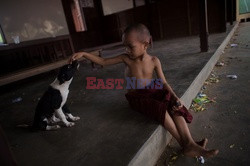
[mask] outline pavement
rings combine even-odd
[[[250,132],[249,134],[250,126],[249,124],[250,120],[250,97],[249,93],[250,87],[250,22],[245,23],[240,23],[238,28],[235,34],[219,60],[219,62],[224,62],[225,66],[215,66],[213,70],[214,74],[219,77],[219,82],[205,85],[206,89],[204,91],[205,94],[212,99],[215,99],[216,102],[210,103],[205,106],[206,110],[201,112],[192,112],[194,119],[190,126],[190,129],[194,139],[199,140],[205,137],[209,140],[207,147],[207,149],[211,149],[215,148],[220,150],[219,154],[213,158],[205,159],[205,163],[202,165],[216,166],[223,166],[221,165],[233,166],[237,165],[244,166],[250,165],[250,149],[249,151],[250,143]],[[176,141],[173,138],[172,140],[161,156],[156,165],[158,166],[173,165],[179,166],[188,165],[201,165],[196,159],[183,156],[180,148]],[[237,79],[233,79],[227,78],[227,75],[237,75]],[[231,44],[238,44],[234,47],[231,47]]]
[[[16,124],[31,124],[37,102],[48,86],[56,78],[57,70],[26,79],[9,85],[0,87],[0,122],[6,134],[13,152],[18,164],[27,166],[40,165],[82,165],[86,166],[91,165],[111,165],[118,166],[127,165],[133,158],[159,125],[158,123],[130,109],[125,97],[126,90],[86,90],[86,77],[109,78],[124,78],[124,65],[120,64],[106,67],[96,70],[91,69],[90,64],[82,63],[79,71],[76,75],[70,87],[70,92],[68,100],[69,107],[74,115],[80,116],[81,120],[77,122],[75,126],[71,128],[63,128],[57,131],[49,132],[31,132],[27,129],[16,128]],[[209,42],[210,48],[208,52],[204,53],[200,53],[199,44],[199,39],[197,36],[167,40],[154,42],[154,47],[150,50],[150,54],[158,56],[162,63],[164,73],[168,81],[178,96],[182,96],[195,78],[233,27],[229,25],[227,33],[214,34],[210,35]],[[103,51],[107,55],[121,53],[121,48],[115,50],[109,50]],[[20,97],[21,101],[14,103],[11,101]]]

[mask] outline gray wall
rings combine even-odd
[[[60,0],[1,0],[0,11],[0,23],[3,29],[7,42],[8,43],[13,43],[12,35],[13,36],[17,35],[20,36],[20,41],[26,41],[45,38],[59,36],[69,34],[67,25],[62,5]]]

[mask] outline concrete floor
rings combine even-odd
[[[92,70],[90,64],[82,63],[80,70],[76,75],[71,85],[68,101],[69,107],[74,115],[80,116],[81,120],[77,122],[75,127],[69,128],[63,128],[57,131],[49,132],[31,132],[27,129],[16,128],[16,124],[31,124],[35,108],[38,100],[56,76],[57,71],[54,71],[37,76],[6,86],[0,87],[1,92],[0,95],[0,122],[8,138],[15,157],[19,165],[31,166],[36,165],[102,165],[127,165],[144,143],[154,131],[157,127],[158,123],[151,120],[141,114],[131,110],[124,96],[126,90],[86,90],[86,77],[90,76],[94,76],[98,78],[124,78],[124,65],[120,64],[103,68],[98,70]],[[199,37],[191,37],[160,41],[154,42],[154,48],[150,51],[152,55],[158,56],[162,63],[164,72],[168,81],[179,96],[183,94],[223,40],[227,33],[222,33],[218,34],[211,34],[209,40],[210,50],[206,53],[199,53]],[[120,52],[120,47],[115,50],[108,50],[104,51],[105,55]],[[12,104],[12,100],[18,97],[22,97],[22,101]]]
[[[209,148],[217,148],[221,151],[215,158],[205,159],[206,160],[204,165],[219,166],[225,165],[229,166],[233,166],[237,165],[244,166],[250,165],[250,149],[249,151],[250,143],[250,134],[249,132],[250,128],[249,124],[250,118],[250,98],[249,94],[250,86],[250,23],[241,23],[233,38],[231,39],[231,43],[235,43],[239,46],[231,48],[230,46],[225,50],[225,54],[223,54],[219,61],[225,61],[226,66],[214,68],[214,73],[219,76],[220,82],[216,84],[207,85],[205,92],[208,96],[212,98],[216,97],[216,103],[207,104],[207,110],[203,112],[194,113],[194,120],[190,126],[191,128],[191,132],[196,141],[206,136],[209,140],[207,147]],[[174,165],[178,166],[187,165],[200,165],[196,160],[196,159],[185,157],[180,153],[180,148],[175,140],[173,140],[162,155],[156,166]],[[229,74],[236,74],[239,78],[233,81],[225,76]],[[170,156],[175,156],[177,152],[177,160],[173,161]]]

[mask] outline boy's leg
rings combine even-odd
[[[164,128],[169,131],[171,135],[175,138],[180,145],[181,146],[183,146],[183,141],[182,143],[181,136],[179,134],[175,124],[173,120],[169,114],[168,111],[166,111],[164,124]]]
[[[178,116],[174,115],[173,118],[173,120],[175,124],[179,134],[182,140],[184,146],[188,144],[194,144],[195,142],[192,137],[189,129],[187,124],[185,120],[182,116]]]
[[[184,147],[184,153],[185,155],[193,157],[198,156],[212,157],[216,155],[220,151],[216,150],[206,150],[195,143],[192,137],[186,122],[184,118],[182,116],[178,116],[174,115],[173,118],[175,124],[182,141],[183,141]]]
[[[164,128],[170,132],[172,136],[176,139],[180,146],[183,146],[184,145],[180,135],[173,120],[170,116],[168,112],[166,111],[164,124]],[[208,141],[205,137],[203,140],[196,142],[198,145],[203,147],[204,149]]]

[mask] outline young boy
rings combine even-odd
[[[101,58],[85,52],[79,52],[74,54],[70,59],[70,63],[74,60],[83,57],[103,66],[107,65],[111,65],[119,63],[125,63],[127,67],[126,70],[127,77],[134,77],[137,79],[152,79],[154,71],[157,75],[157,77],[163,82],[163,89],[153,89],[155,88],[148,89],[148,85],[145,84],[145,88],[135,89],[128,90],[126,97],[131,107],[136,110],[143,113],[152,118],[159,121],[163,125],[166,130],[168,130],[183,148],[184,155],[192,157],[198,156],[211,157],[215,156],[220,151],[216,150],[205,150],[207,139],[197,142],[194,141],[186,124],[192,122],[192,116],[185,107],[167,82],[163,73],[160,60],[156,56],[151,56],[146,52],[151,42],[151,36],[147,27],[142,24],[135,24],[137,25],[130,26],[124,31],[123,38],[123,42],[126,48],[126,54],[121,55],[111,58]]]

